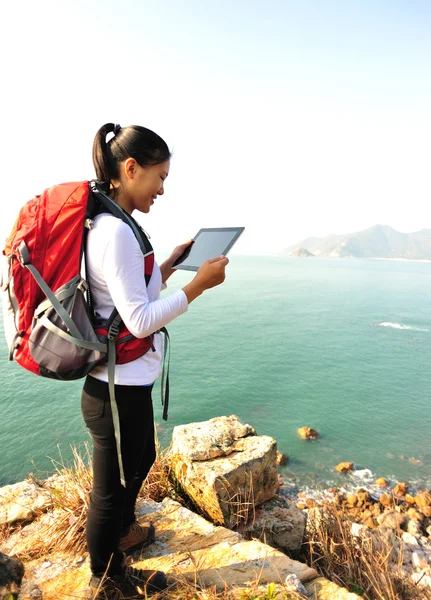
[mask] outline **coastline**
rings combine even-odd
[[[371,260],[390,261],[405,262],[426,263],[431,263],[431,259],[419,259],[399,258],[392,258],[376,257],[372,257]]]
[[[374,482],[382,492],[372,494],[356,484],[351,491],[340,486],[324,490],[319,499],[311,497],[309,492],[300,491],[292,499],[280,480],[280,466],[289,461],[288,457],[277,450],[277,440],[267,435],[260,436],[253,427],[230,415],[180,426],[174,429],[171,446],[160,453],[141,491],[136,510],[137,519],[156,522],[156,541],[144,554],[130,554],[132,564],[139,568],[160,570],[168,575],[173,586],[166,599],[178,600],[177,586],[188,586],[196,598],[196,580],[204,587],[206,600],[234,600],[238,587],[244,599],[253,600],[279,597],[296,598],[312,597],[318,600],[353,600],[362,596],[367,600],[398,600],[419,597],[431,600],[431,489],[415,494],[404,481],[394,486],[382,478]],[[0,516],[3,523],[0,559],[20,568],[24,600],[37,596],[49,600],[60,597],[81,597],[86,591],[90,575],[85,536],[87,500],[92,487],[91,454],[88,447],[84,457],[76,451],[74,466],[58,466],[56,475],[45,481],[32,477],[15,485],[0,489]],[[334,467],[347,483],[354,468],[353,462],[341,462]],[[320,434],[314,429],[303,427],[316,438]],[[394,595],[393,591],[401,592],[407,589],[410,595]]]

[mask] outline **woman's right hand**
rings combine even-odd
[[[193,280],[183,288],[189,303],[191,302],[206,290],[221,284],[225,279],[225,269],[229,261],[225,256],[220,256],[215,258],[205,261],[198,270]]]

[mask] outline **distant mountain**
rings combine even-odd
[[[314,256],[313,254],[306,249],[302,247],[296,247],[291,253],[292,256],[301,257],[310,257]]]
[[[285,252],[294,255],[300,249],[304,249],[316,256],[341,257],[399,258],[408,259],[431,259],[431,229],[425,229],[411,233],[401,233],[388,226],[382,225],[376,225],[365,230],[355,233],[340,235],[331,235],[322,238],[310,237],[286,248]]]

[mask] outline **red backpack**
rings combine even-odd
[[[143,254],[146,284],[150,280],[154,264],[154,253],[148,238],[137,222],[98,187],[96,182],[85,181],[54,186],[28,202],[21,210],[3,251],[5,259],[1,282],[4,299],[4,328],[9,347],[9,358],[35,374],[55,379],[70,380],[85,377],[97,364],[108,363],[108,377],[122,481],[125,485],[121,460],[119,422],[114,390],[115,365],[133,361],[153,348],[153,334],[146,338],[136,338],[128,331],[116,308],[106,322],[97,322],[94,317],[88,281],[80,275],[85,260],[85,249],[87,234],[96,215],[102,212],[108,212],[121,219],[132,228]],[[167,379],[163,418],[167,419],[168,397],[168,383]]]

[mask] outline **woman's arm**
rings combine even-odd
[[[120,314],[126,326],[133,335],[140,338],[145,337],[171,322],[174,318],[187,311],[188,305],[187,297],[184,291],[180,290],[161,299],[150,301],[147,290],[144,272],[144,259],[138,243],[132,231],[127,224],[119,222],[113,231],[105,251],[102,264],[103,275],[113,302]]]
[[[160,270],[162,274],[162,283],[166,283],[169,278],[176,270],[172,268],[173,265],[179,257],[183,254],[186,249],[192,242],[192,240],[190,240],[176,247],[171,254],[160,266]]]

